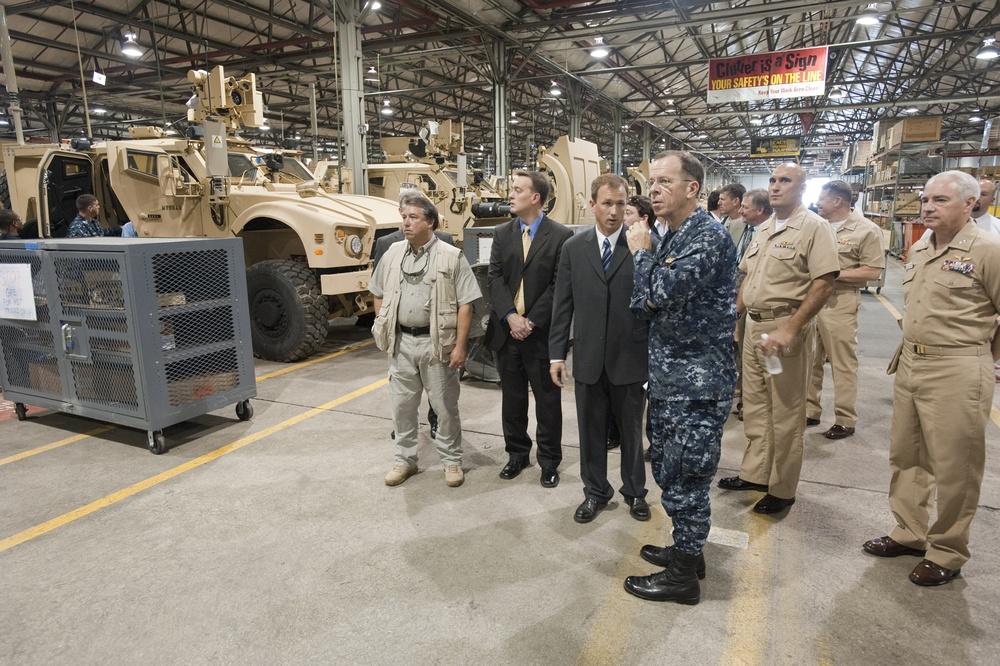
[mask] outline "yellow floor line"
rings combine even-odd
[[[56,448],[107,432],[115,428],[115,425],[104,425],[84,433],[79,434],[48,444],[0,459],[0,466],[15,462]]]
[[[367,393],[382,387],[388,383],[388,378],[383,378],[371,384],[256,433],[247,436],[187,462],[85,505],[4,539],[0,543],[0,553],[130,497],[190,470],[194,469],[291,426],[316,416]]]
[[[635,618],[643,609],[649,611],[656,602],[648,602],[629,595],[623,588],[624,578],[629,575],[644,575],[657,569],[640,558],[639,551],[642,544],[663,542],[669,524],[665,514],[653,508],[653,519],[643,524],[643,528],[628,546],[628,550],[614,576],[615,583],[599,607],[600,611],[582,647],[576,663],[582,666],[621,664],[631,636]]]
[[[896,319],[898,321],[902,319],[902,315],[895,307],[892,303],[883,296],[879,294],[876,294],[876,297]]]
[[[293,364],[283,369],[257,376],[255,380],[259,383],[268,379],[283,375],[318,363],[326,361],[352,351],[369,346],[374,344],[374,340],[368,340],[345,348],[335,352],[299,363]]]
[[[733,587],[727,615],[726,637],[720,665],[739,664],[746,666],[753,666],[765,664],[769,621],[769,601],[771,597],[770,576],[774,538],[772,533],[778,527],[766,519],[748,514],[749,549],[741,554],[732,575]]]

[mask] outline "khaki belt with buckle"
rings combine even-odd
[[[769,310],[748,310],[747,315],[754,321],[768,321],[777,319],[786,316],[790,316],[796,312],[798,308],[789,307],[785,308],[780,308]]]
[[[968,346],[964,347],[936,347],[908,341],[904,341],[903,345],[906,350],[918,355],[925,356],[981,356],[990,354],[990,344],[984,344],[972,347]]]

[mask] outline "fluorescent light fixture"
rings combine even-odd
[[[8,120],[3,118],[0,118],[0,126],[9,126],[9,124],[10,124]]]
[[[916,113],[920,110],[916,107],[911,107],[913,106],[903,109],[903,113],[911,114]]]
[[[144,50],[139,46],[136,40],[137,36],[135,33],[125,33],[126,39],[122,46],[121,53],[126,56],[136,58],[140,57],[144,54]]]
[[[863,11],[859,13],[856,19],[857,24],[865,26],[871,26],[879,24],[881,20],[875,3],[870,3]]]
[[[969,117],[969,121],[975,123],[982,122],[983,118],[977,115],[974,115]]]
[[[589,52],[592,57],[600,59],[608,56],[610,52],[605,46],[603,41],[603,37],[597,36],[595,39],[596,48],[593,49]]]
[[[93,114],[96,115],[103,115],[107,113],[107,112],[104,108],[96,107],[93,110]]]
[[[991,60],[1000,57],[1000,53],[994,45],[995,41],[994,37],[984,38],[982,49],[975,55],[976,59],[985,60]]]

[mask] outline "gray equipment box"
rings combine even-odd
[[[234,403],[240,420],[253,418],[249,399],[256,394],[243,249],[241,239],[117,239],[90,238],[0,242],[0,274],[7,300],[0,302],[0,382],[5,398],[15,402],[19,420],[26,418],[26,403],[146,430],[148,447],[154,454],[166,451],[162,429]]]

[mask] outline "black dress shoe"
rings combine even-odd
[[[651,462],[651,447],[647,447],[649,448],[646,448],[643,456],[643,460],[646,462]]]
[[[500,478],[507,480],[513,479],[519,475],[521,471],[530,465],[529,460],[519,460],[511,458],[504,467],[499,474]]]
[[[953,570],[945,568],[929,560],[925,559],[920,562],[908,576],[910,581],[921,586],[934,586],[943,585],[949,582],[961,573],[961,569],[957,569]]]
[[[926,554],[925,550],[906,546],[897,542],[889,536],[885,536],[870,540],[864,543],[862,547],[865,552],[879,557],[892,558],[907,555],[922,557]]]
[[[771,514],[780,512],[788,508],[795,503],[795,497],[787,499],[779,498],[770,494],[766,494],[766,496],[756,503],[752,511],[763,514]]]
[[[738,476],[721,478],[718,483],[718,487],[726,490],[745,491],[753,490],[766,493],[768,489],[767,485],[755,483],[743,480]]]
[[[817,418],[807,418],[806,421],[806,425],[809,426],[815,426],[820,424],[821,420]]]
[[[851,436],[855,433],[855,428],[841,425],[833,425],[824,433],[824,437],[831,440],[842,439]]]
[[[675,555],[675,551],[673,546],[661,547],[649,544],[642,546],[640,552],[640,556],[646,561],[658,566],[665,568],[669,568],[673,562]],[[704,555],[700,553],[696,569],[697,578],[700,580],[704,579],[706,575],[706,568]]]
[[[630,506],[630,515],[637,520],[641,521],[645,521],[649,520],[651,516],[650,509],[644,498],[626,496],[625,499],[626,503]]]
[[[620,440],[621,439],[609,437],[606,442],[606,446],[607,450],[612,450],[619,447],[621,443]]]
[[[579,523],[587,523],[593,520],[599,512],[607,506],[608,501],[599,501],[595,499],[588,498],[579,506],[574,515],[574,520]]]
[[[560,478],[556,467],[542,467],[541,471],[540,482],[543,487],[548,488],[555,488],[559,483]]]

